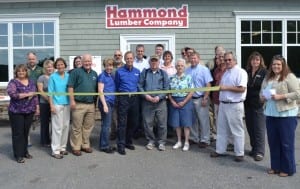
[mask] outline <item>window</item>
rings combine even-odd
[[[297,52],[300,52],[300,12],[240,12],[235,12],[236,18],[236,48],[238,60],[245,69],[248,57],[254,51],[258,51],[263,55],[266,65],[268,66],[273,56],[277,54],[282,54],[287,60],[289,66],[294,73],[300,78],[300,68],[299,64],[300,60],[300,54]]]
[[[59,56],[59,45],[58,14],[54,13],[55,14],[42,14],[20,15],[0,15],[0,54],[1,58],[0,63],[0,86],[6,86],[8,81],[13,77],[13,70],[15,66],[19,64],[26,63],[26,55],[29,51],[33,51],[37,54],[40,65],[44,59]]]
[[[173,60],[175,60],[175,35],[145,35],[136,34],[128,35],[130,34],[126,35],[121,35],[120,38],[120,48],[123,53],[130,50],[134,52],[135,54],[135,48],[137,44],[143,44],[145,47],[145,55],[150,56],[154,54],[155,44],[160,44],[164,45],[166,51],[167,50],[168,50],[172,52],[174,57]]]

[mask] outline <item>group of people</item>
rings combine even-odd
[[[198,144],[200,148],[207,148],[210,144],[211,126],[216,132],[216,150],[209,155],[213,158],[225,156],[228,144],[233,144],[235,156],[234,160],[238,162],[243,161],[245,153],[244,146],[245,141],[244,116],[250,139],[251,150],[249,154],[257,161],[262,161],[265,151],[265,127],[267,131],[271,158],[271,167],[268,174],[277,174],[283,177],[293,175],[296,171],[294,147],[298,108],[296,101],[300,98],[299,84],[297,78],[290,71],[286,61],[282,56],[274,56],[267,71],[261,53],[253,52],[249,57],[246,70],[239,67],[234,52],[226,52],[222,46],[215,47],[215,58],[206,65],[201,62],[200,54],[192,48],[187,47],[182,49],[182,57],[173,62],[173,55],[171,51],[165,50],[163,45],[159,44],[155,46],[155,54],[146,58],[144,44],[136,45],[136,52],[128,51],[123,55],[120,50],[116,50],[113,57],[103,59],[104,71],[99,75],[91,68],[92,57],[88,54],[74,58],[74,70],[67,72],[65,59],[57,58],[54,63],[49,60],[45,60],[43,74],[35,81],[28,78],[33,75],[35,67],[22,64],[17,66],[15,70],[15,78],[8,83],[7,91],[11,99],[9,107],[9,116],[11,121],[14,155],[18,163],[23,163],[25,158],[32,158],[28,151],[28,135],[31,123],[34,115],[41,115],[41,145],[51,146],[53,157],[59,159],[68,154],[66,149],[71,115],[70,143],[73,155],[79,156],[84,152],[89,153],[93,152],[89,138],[95,124],[95,107],[96,101],[101,114],[101,128],[99,144],[99,150],[108,153],[117,152],[122,155],[126,155],[125,149],[134,150],[133,137],[135,133],[143,131],[147,142],[145,149],[150,150],[157,147],[160,152],[165,150],[168,127],[176,131],[177,140],[172,149],[189,150],[191,141]],[[117,146],[110,145],[109,139],[116,137]],[[209,91],[210,86],[220,86],[218,91]],[[49,132],[49,120],[51,116],[52,131],[51,138]],[[28,53],[28,63],[31,56],[37,56],[33,53]],[[194,88],[204,88],[209,90],[190,90]],[[76,93],[87,93],[87,95],[76,95]],[[213,116],[210,122],[210,111]],[[36,91],[40,94],[38,98]],[[94,95],[88,93],[99,93]]]

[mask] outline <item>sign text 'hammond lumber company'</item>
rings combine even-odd
[[[188,5],[184,4],[179,8],[170,7],[166,8],[118,8],[118,5],[107,5],[105,9],[106,13],[106,29],[123,28],[188,28]]]

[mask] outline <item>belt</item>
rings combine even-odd
[[[192,99],[197,99],[205,97],[203,96],[205,95],[202,95],[195,97],[193,95]]]
[[[95,102],[87,102],[75,100],[75,102],[86,104],[93,104]]]
[[[118,97],[126,97],[130,98],[138,96],[135,94],[129,94],[127,95],[122,95]]]
[[[235,102],[225,101],[220,101],[221,103],[226,104],[232,104],[244,102],[242,101]]]

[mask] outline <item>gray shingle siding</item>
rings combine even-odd
[[[141,1],[137,0],[129,1],[96,1],[52,2],[30,3],[0,3],[0,14],[44,13],[61,13],[60,20],[60,55],[68,60],[68,56],[81,54],[87,52],[105,57],[111,56],[114,50],[119,48],[119,38],[120,34],[176,34],[176,54],[179,58],[180,48],[185,46],[189,46],[193,47],[201,53],[202,59],[207,60],[213,56],[215,45],[223,44],[228,49],[235,50],[235,18],[232,12],[236,10],[242,11],[249,10],[255,11],[262,10],[299,10],[300,6],[298,0],[273,1],[263,0],[255,0],[251,1],[237,0],[226,1],[216,0],[205,1],[197,0],[184,1],[189,6],[189,29],[111,29],[109,30],[105,29],[105,4],[117,4],[121,7],[127,8],[134,7],[180,7],[183,1],[173,0],[153,1]]]

